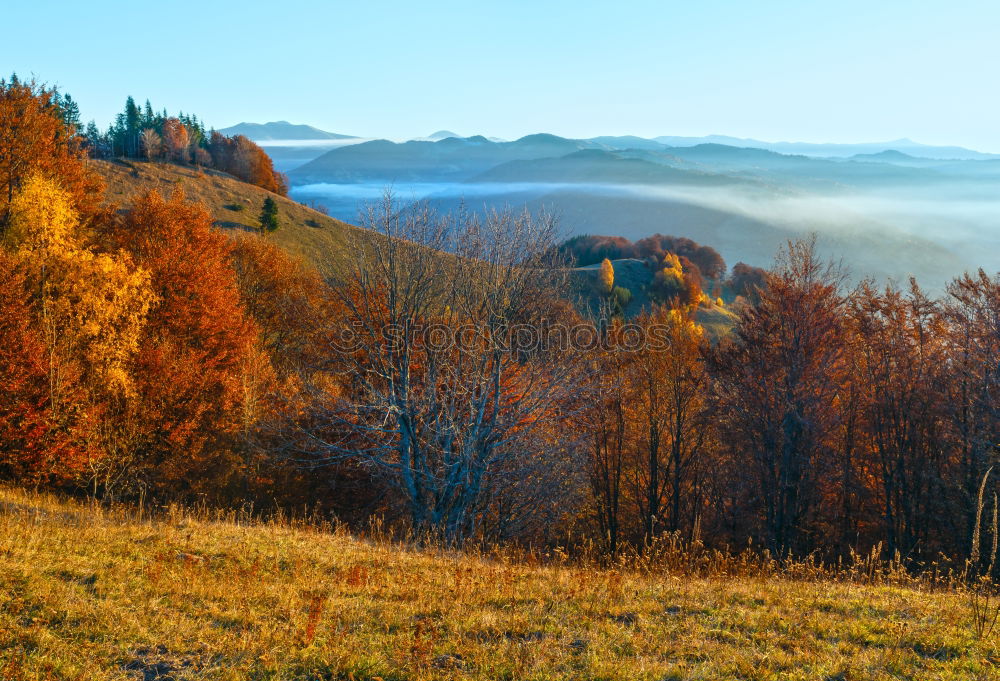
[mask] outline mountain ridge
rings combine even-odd
[[[243,122],[217,131],[223,134],[230,136],[241,134],[256,142],[299,140],[330,140],[355,139],[355,136],[325,131],[306,124],[294,124],[287,121],[274,121],[266,123]]]

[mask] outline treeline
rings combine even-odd
[[[439,216],[424,206],[400,208],[390,198],[371,208],[356,235],[346,271],[326,281],[255,234],[226,236],[197,205],[148,193],[122,212],[103,208],[98,183],[87,171],[82,141],[65,122],[49,91],[8,83],[0,89],[0,233],[0,477],[17,482],[80,489],[104,498],[206,499],[219,504],[315,505],[348,521],[365,522],[371,515],[452,541],[596,541],[612,555],[628,544],[640,549],[667,532],[718,547],[756,547],[779,555],[817,553],[829,560],[875,549],[917,564],[966,560],[976,524],[982,525],[980,561],[992,565],[990,520],[996,507],[997,478],[987,473],[1000,457],[1000,279],[982,272],[955,279],[942,299],[930,299],[914,282],[904,290],[868,282],[847,291],[840,270],[818,258],[811,242],[790,243],[769,272],[733,268],[752,292],[731,306],[738,316],[730,336],[712,345],[697,322],[697,280],[663,239],[652,254],[686,292],[634,318],[583,319],[569,303],[570,271],[551,222],[509,212]]]
[[[720,254],[713,248],[699,244],[688,238],[655,234],[632,243],[626,238],[617,236],[581,235],[573,237],[560,244],[559,249],[578,267],[599,263],[605,258],[612,260],[627,258],[636,258],[643,259],[654,265],[662,263],[667,253],[686,259],[698,268],[700,276],[711,279],[718,279],[726,275],[726,263]]]
[[[288,191],[288,179],[275,169],[269,156],[254,142],[242,135],[228,137],[214,130],[207,130],[197,116],[180,113],[173,117],[165,110],[155,112],[148,99],[141,109],[130,95],[122,112],[118,113],[106,131],[101,132],[93,120],[82,127],[78,105],[70,95],[47,89],[47,105],[57,112],[67,134],[78,136],[81,144],[92,158],[130,158],[150,161],[161,160],[212,168],[228,173],[244,181],[284,196]],[[13,74],[8,83],[0,79],[1,87],[19,88],[24,87],[33,92],[40,89],[33,83],[23,83]]]

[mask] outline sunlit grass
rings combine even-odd
[[[922,587],[870,586],[832,581],[737,577],[701,579],[564,565],[532,565],[510,559],[469,557],[454,552],[407,550],[386,541],[361,541],[341,532],[325,532],[283,523],[252,524],[168,514],[159,520],[142,519],[136,511],[108,511],[0,487],[0,679],[268,679],[671,679],[998,679],[1000,654],[995,638],[976,641],[966,599],[959,593]]]

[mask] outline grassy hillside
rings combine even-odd
[[[313,264],[323,273],[335,272],[346,256],[345,248],[349,232],[358,228],[324,215],[291,200],[271,193],[221,172],[166,163],[153,163],[130,161],[96,161],[90,161],[107,183],[107,198],[126,207],[136,195],[150,189],[156,189],[167,196],[177,189],[183,190],[188,199],[204,202],[220,227],[236,230],[256,230],[259,225],[258,219],[265,198],[270,196],[278,202],[281,228],[267,237],[281,247]]]
[[[187,516],[175,510],[155,521],[127,509],[111,511],[0,487],[0,677],[7,681],[42,679],[493,679],[984,679],[996,678],[1000,650],[995,641],[977,642],[971,632],[965,598],[948,591],[771,578],[697,578],[561,565],[543,565],[402,548],[384,541],[360,541],[348,535],[279,523],[260,524]]]

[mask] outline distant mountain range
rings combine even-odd
[[[662,136],[655,138],[655,142],[674,147],[694,146],[709,143],[730,146],[763,149],[785,154],[797,154],[821,157],[845,158],[861,154],[873,154],[891,150],[925,158],[955,160],[982,160],[1000,157],[996,154],[990,154],[956,146],[937,146],[921,144],[905,138],[888,142],[843,144],[791,142],[767,142],[753,139],[714,135],[702,137],[688,137]]]
[[[349,140],[349,144],[309,148],[310,159],[289,171],[293,195],[327,204],[333,216],[352,221],[359,207],[391,185],[404,200],[423,198],[445,211],[463,203],[476,210],[507,205],[555,211],[566,234],[596,233],[625,236],[634,240],[660,231],[714,245],[728,260],[765,264],[785,239],[816,232],[827,253],[851,262],[857,276],[890,276],[902,281],[911,273],[938,291],[947,279],[974,265],[1000,270],[1000,157],[963,148],[922,145],[905,139],[883,144],[827,145],[763,142],[720,137],[647,139],[633,136],[607,136],[573,140],[549,134],[529,135],[513,141],[494,141],[483,136],[460,137],[443,130],[426,139],[397,142],[386,140]]]
[[[503,205],[556,212],[567,235],[585,233],[620,235],[634,240],[660,231],[712,244],[729,260],[765,264],[784,240],[815,231],[828,254],[851,262],[857,276],[893,277],[902,282],[911,273],[938,291],[946,280],[970,266],[1000,270],[1000,156],[959,147],[925,145],[905,139],[882,143],[841,144],[777,143],[721,136],[644,138],[626,135],[573,139],[539,133],[508,142],[479,135],[464,137],[443,129],[425,138],[400,142],[357,138],[281,121],[264,124],[242,123],[221,132],[245,134],[271,154],[277,168],[289,174],[293,196],[325,203],[335,218],[355,220],[359,206],[392,185],[405,200],[423,198],[445,211],[464,203],[476,211]]]
[[[355,139],[353,136],[324,131],[309,125],[299,124],[293,124],[286,121],[278,121],[261,124],[244,122],[218,131],[226,135],[243,135],[256,142],[280,141],[333,140]]]
[[[546,134],[528,135],[514,142],[494,142],[482,136],[465,137],[447,137],[436,142],[415,140],[399,143],[383,140],[375,140],[333,149],[288,173],[294,184],[304,184],[320,182],[337,183],[384,181],[393,182],[464,181],[497,166],[511,161],[561,157],[583,149],[598,148],[596,143],[568,139]]]
[[[1000,170],[1000,160],[945,160],[892,150],[841,157],[826,157],[785,153],[753,147],[737,147],[714,142],[675,146],[635,137],[601,137],[579,140],[537,133],[509,142],[498,142],[479,136],[396,142],[382,139],[308,150],[313,157],[288,173],[293,184],[480,182],[649,184],[654,185],[691,184],[709,185],[763,183],[803,189],[832,191],[973,177],[996,179]]]
[[[458,138],[462,137],[456,133],[446,130],[440,130],[428,136],[426,140],[433,141],[438,141],[452,137]]]

